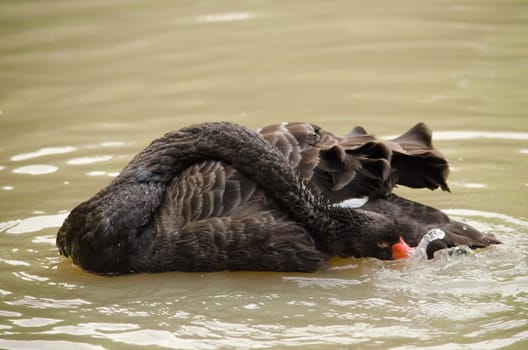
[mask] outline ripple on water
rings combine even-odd
[[[472,217],[492,219],[497,219],[502,221],[505,223],[510,223],[514,225],[523,227],[528,229],[528,221],[516,218],[505,214],[487,211],[474,210],[462,209],[447,209],[443,211],[449,215],[461,217],[468,217],[466,218]],[[502,229],[505,226],[501,226]]]
[[[111,160],[113,157],[110,155],[96,155],[98,156],[84,157],[74,158],[67,161],[66,162],[67,164],[72,165],[84,165],[107,161]]]
[[[0,232],[4,231],[10,234],[20,234],[24,233],[35,232],[43,229],[56,227],[60,227],[68,215],[68,213],[57,213],[59,214],[47,215],[40,215],[26,218],[22,219],[12,220],[5,222],[0,222]]]
[[[528,133],[522,132],[501,132],[479,131],[439,131],[434,133],[434,140],[459,140],[482,139],[496,139],[519,140],[528,140]]]
[[[486,189],[488,186],[486,184],[480,183],[473,183],[463,182],[459,182],[453,181],[455,182],[451,182],[452,185],[470,189]]]
[[[87,145],[86,148],[91,149],[98,148],[102,147],[107,148],[122,147],[135,144],[133,142],[113,141],[107,141],[92,145]]]
[[[201,22],[211,23],[218,22],[228,22],[248,20],[254,18],[255,14],[247,12],[233,12],[231,13],[223,13],[203,15],[198,17],[198,21]]]
[[[0,339],[0,348],[5,349],[16,349],[18,350],[23,349],[60,350],[64,349],[65,350],[71,349],[82,350],[102,350],[106,349],[102,346],[91,345],[86,343],[73,342],[60,340],[55,341],[45,340],[14,340]]]
[[[42,148],[34,152],[25,153],[12,156],[10,159],[15,162],[25,160],[32,159],[45,156],[52,155],[68,153],[75,151],[77,148],[70,146],[66,146],[62,147],[52,147]]]
[[[109,339],[115,342],[132,345],[145,346],[159,346],[176,349],[199,349],[204,347],[199,346],[199,341],[191,339],[180,338],[174,333],[169,331],[149,329],[148,328],[140,329],[139,325],[130,323],[82,323],[75,325],[57,326],[43,333],[53,335],[62,334],[78,336],[85,336]]]
[[[134,330],[139,328],[138,324],[124,323],[114,323],[92,322],[88,322],[86,323],[80,323],[76,325],[69,325],[57,326],[50,330],[45,333],[50,334],[59,334],[84,335],[90,335],[107,332],[114,332]]]
[[[22,280],[30,282],[44,282],[49,280],[49,278],[36,275],[21,271],[16,271],[18,272],[13,272],[13,275],[17,277]]]
[[[91,171],[86,174],[88,176],[102,176],[117,177],[119,174],[119,172],[115,172],[99,171]]]
[[[30,266],[30,264],[28,262],[19,260],[9,259],[0,258],[0,262],[2,262],[12,266]]]
[[[56,172],[58,169],[58,167],[51,165],[39,164],[35,164],[33,165],[29,165],[16,168],[11,171],[16,174],[38,175],[48,174]]]
[[[16,306],[25,306],[30,308],[39,309],[72,309],[77,308],[83,305],[91,305],[92,303],[88,301],[81,299],[61,299],[43,298],[39,298],[31,296],[23,296],[13,301],[5,301],[6,304]]]
[[[346,288],[353,287],[364,283],[364,281],[357,280],[353,279],[325,278],[317,277],[306,277],[288,276],[284,276],[283,280],[296,283],[300,287],[318,287],[323,289]]]
[[[18,326],[26,328],[33,327],[42,327],[47,326],[61,322],[61,320],[51,318],[31,317],[33,318],[21,319],[11,320],[12,323]]]

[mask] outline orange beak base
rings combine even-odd
[[[408,258],[412,249],[403,239],[400,235],[400,241],[391,246],[392,252],[392,257],[394,260]]]

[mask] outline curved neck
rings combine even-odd
[[[152,240],[153,228],[149,226],[160,207],[169,182],[182,171],[197,161],[215,159],[230,164],[250,178],[289,214],[290,218],[306,228],[321,250],[331,253],[344,248],[340,241],[360,238],[362,225],[367,219],[364,214],[346,209],[331,207],[324,198],[314,195],[291,167],[281,153],[258,134],[244,127],[230,123],[201,124],[170,133],[154,141],[133,159],[110,184],[88,200],[74,208],[59,230],[57,237],[57,245],[64,256],[71,256],[76,264],[88,270],[103,272],[130,272],[130,255],[139,245],[150,245],[141,240]],[[110,259],[93,259],[101,254],[101,248]]]
[[[134,181],[167,183],[181,171],[191,164],[204,159],[214,159],[226,162],[249,177],[273,199],[288,212],[291,218],[309,230],[319,244],[326,248],[342,230],[345,225],[348,232],[353,231],[349,224],[355,221],[360,222],[362,217],[360,213],[341,208],[330,206],[325,199],[312,193],[304,182],[290,166],[282,154],[259,134],[239,125],[225,122],[200,124],[169,133],[153,142],[142,152],[136,156],[120,175],[122,181],[128,179]]]

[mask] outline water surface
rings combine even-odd
[[[349,349],[524,349],[528,344],[528,118],[528,68],[526,38],[528,34],[528,7],[523,1],[430,1],[236,1],[224,2],[111,0],[100,2],[72,2],[2,1],[0,14],[0,349],[96,349],[157,347],[179,349],[256,348]],[[200,274],[171,273],[105,277],[83,272],[59,256],[54,244],[56,231],[70,209],[105,186],[135,154],[157,136],[192,123],[226,119],[255,128],[280,121],[307,120],[342,135],[358,123],[377,135],[397,135],[422,120],[434,129],[435,144],[451,160],[450,193],[398,189],[398,193],[440,208],[486,232],[494,232],[504,244],[463,257],[415,263],[349,259],[327,271],[311,274],[228,272]]]

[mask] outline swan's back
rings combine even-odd
[[[356,127],[343,138],[309,123],[294,122],[278,124],[259,129],[259,133],[269,142],[280,150],[293,168],[297,169],[302,178],[309,182],[331,200],[337,202],[366,195],[372,198],[386,197],[391,193],[394,186],[398,184],[414,188],[423,188],[448,190],[447,179],[449,172],[448,162],[442,154],[432,146],[432,132],[425,124],[419,123],[401,136],[389,141],[379,139],[367,133],[363,127]]]

